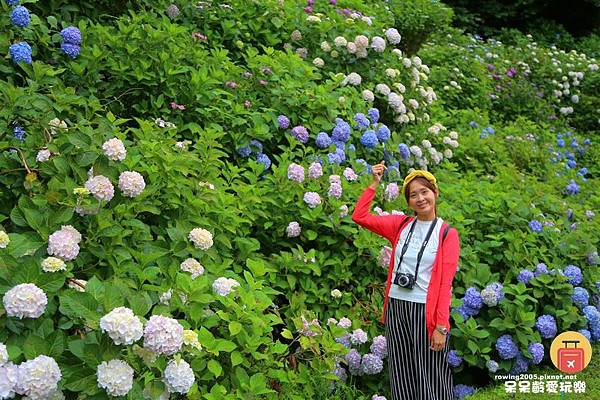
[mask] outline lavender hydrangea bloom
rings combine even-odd
[[[538,364],[543,360],[544,354],[544,347],[542,343],[532,343],[528,346],[528,350],[532,357],[532,363],[537,365]]]
[[[318,162],[314,162],[309,166],[308,177],[312,179],[316,179],[322,176],[323,174],[322,165]]]
[[[309,134],[306,128],[300,125],[293,128],[292,127],[291,133],[294,137],[302,143],[306,143],[308,141],[309,135]]]
[[[476,390],[472,387],[467,385],[462,384],[458,384],[454,386],[453,391],[454,397],[459,400],[461,400],[466,397],[474,394]]]
[[[332,136],[333,140],[345,143],[348,139],[350,135],[351,129],[350,125],[346,122],[340,118],[336,118],[336,124],[332,132]]]
[[[539,263],[536,267],[535,271],[534,272],[534,276],[537,277],[542,274],[547,274],[548,272],[548,270],[546,264],[542,263]]]
[[[483,303],[491,307],[497,305],[500,300],[504,297],[503,290],[503,286],[499,283],[493,283],[485,287],[481,292],[481,295]]]
[[[573,265],[567,265],[563,271],[563,273],[567,278],[568,276],[568,282],[574,286],[579,285],[581,284],[583,279],[581,271],[577,266]]]
[[[571,296],[573,303],[574,303],[581,308],[583,308],[589,305],[589,295],[588,291],[584,288],[580,287],[574,287],[572,296]]]
[[[271,160],[270,159],[266,154],[262,153],[261,153],[257,155],[257,161],[262,164],[264,165],[265,170],[270,168],[271,164]]]
[[[387,342],[385,336],[380,335],[373,338],[373,343],[371,344],[370,349],[371,353],[382,359],[384,359],[387,355]]]
[[[80,44],[81,46],[82,37],[81,33],[79,29],[73,26],[69,26],[61,30],[60,34],[63,40],[63,42],[79,46]]]
[[[540,333],[543,338],[547,339],[551,339],[555,337],[557,332],[557,327],[556,322],[553,316],[549,315],[543,315],[537,318],[536,327]]]
[[[324,149],[330,146],[332,142],[332,141],[328,134],[324,132],[321,132],[317,134],[316,140],[316,144],[318,148]]]
[[[371,399],[372,400],[387,400],[385,396],[381,395],[381,396],[377,394],[374,394]],[[329,0],[332,1],[336,1],[334,0]]]
[[[288,117],[284,115],[279,115],[277,121],[278,121],[278,125],[280,129],[287,129],[290,125],[290,121]]]
[[[9,52],[14,63],[17,64],[20,62],[23,62],[27,64],[32,64],[32,50],[29,44],[23,41],[24,42],[19,42],[14,44],[9,47]]]
[[[457,354],[456,350],[450,350],[447,357],[447,361],[450,366],[455,368],[460,366],[464,360]]]
[[[364,132],[360,139],[361,143],[364,146],[369,149],[375,148],[378,144],[378,139],[376,134],[373,130],[369,130]]]
[[[350,335],[351,334],[347,333],[342,336],[335,339],[336,342],[341,344],[345,346],[347,348],[351,348]]]
[[[362,358],[361,363],[361,372],[366,375],[374,375],[380,373],[383,369],[383,363],[382,359],[375,355],[370,353],[366,353]]]
[[[534,232],[538,233],[542,232],[543,225],[537,220],[533,220],[529,222],[529,228]]]
[[[358,128],[362,130],[362,129],[366,129],[370,124],[370,122],[366,116],[362,113],[357,113],[356,115],[355,113],[354,119],[357,123]]]
[[[345,356],[345,360],[348,366],[349,372],[353,375],[361,375],[362,372],[361,367],[361,356],[359,352],[355,349],[350,349],[348,353]]]
[[[333,372],[339,379],[341,382],[345,382],[347,379],[347,374],[346,369],[339,365],[337,365]]]
[[[529,282],[534,276],[533,272],[525,269],[523,271],[522,269],[517,278],[517,279],[519,282],[523,282],[526,286]]]
[[[378,140],[385,143],[386,142],[390,139],[391,135],[391,133],[389,129],[386,125],[381,125],[378,130],[377,132],[377,136]]]
[[[366,332],[365,332],[361,329],[355,329],[350,336],[350,339],[352,343],[356,345],[359,344],[363,344],[367,342],[368,341],[368,337]]]
[[[296,182],[303,182],[305,178],[305,174],[304,167],[295,163],[293,163],[288,166],[287,174],[288,178],[289,179]]]
[[[598,265],[600,262],[600,258],[597,251],[596,251],[589,253],[587,256],[587,260],[589,265]]]
[[[496,361],[492,360],[488,360],[486,364],[486,368],[487,368],[489,372],[494,373],[499,369],[499,365]]]
[[[13,9],[10,15],[11,21],[15,27],[22,28],[27,27],[30,23],[30,16],[29,12],[27,8],[19,5]]]
[[[411,153],[409,148],[406,144],[402,143],[398,145],[398,151],[399,151],[402,158],[402,159],[406,159],[405,160],[409,158]]]
[[[62,52],[71,58],[73,59],[77,57],[78,56],[80,52],[80,48],[78,45],[74,45],[69,43],[63,43],[61,44],[61,48]]]
[[[306,192],[303,198],[305,203],[311,208],[316,208],[320,203],[321,205],[321,199],[318,193],[314,192]]]
[[[517,356],[518,352],[518,349],[512,338],[512,335],[506,334],[499,337],[496,342],[495,347],[499,354],[502,359],[511,359]]]
[[[528,371],[529,365],[527,358],[522,355],[523,354],[519,352],[516,357],[514,364],[511,370],[510,371],[511,374],[517,375]]]
[[[374,124],[378,122],[380,115],[379,110],[376,108],[370,108],[367,113],[367,114],[371,120]]]
[[[342,159],[339,154],[335,153],[328,153],[327,157],[329,164],[337,164],[337,165],[341,164],[343,160]]]

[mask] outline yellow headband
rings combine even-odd
[[[418,177],[423,177],[426,179],[437,188],[437,181],[433,174],[427,171],[423,170],[414,170],[414,171],[410,173],[405,177],[402,188],[402,193],[404,193],[405,189],[412,180]]]

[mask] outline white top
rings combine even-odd
[[[392,284],[389,293],[389,297],[419,303],[426,303],[427,291],[432,272],[434,261],[437,253],[440,231],[444,221],[439,217],[437,223],[426,246],[421,259],[417,280],[412,290],[407,289],[394,284],[394,282],[401,253],[412,224],[416,223],[412,236],[400,267],[400,272],[415,274],[417,257],[432,222],[434,221],[420,221],[416,219],[412,222],[406,225],[402,231],[395,250],[394,270],[392,276]]]

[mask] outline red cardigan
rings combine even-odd
[[[446,224],[445,222],[440,229],[438,251],[435,258],[431,277],[427,291],[425,308],[427,331],[430,339],[437,325],[443,325],[450,331],[449,315],[452,290],[452,283],[457,268],[460,252],[459,237],[456,229],[450,228],[442,245],[442,237]],[[378,216],[370,213],[370,206],[376,190],[368,186],[359,198],[352,215],[352,220],[358,224],[383,237],[390,241],[392,248],[388,273],[382,319],[384,323],[395,258],[395,249],[401,234],[400,226],[405,219],[409,217],[409,223],[405,223],[402,229],[406,228],[414,218],[406,215],[394,215]]]

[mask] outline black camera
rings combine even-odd
[[[414,275],[409,273],[402,273],[400,272],[396,274],[396,275],[394,283],[399,286],[407,289],[412,290],[414,285],[416,281]]]

